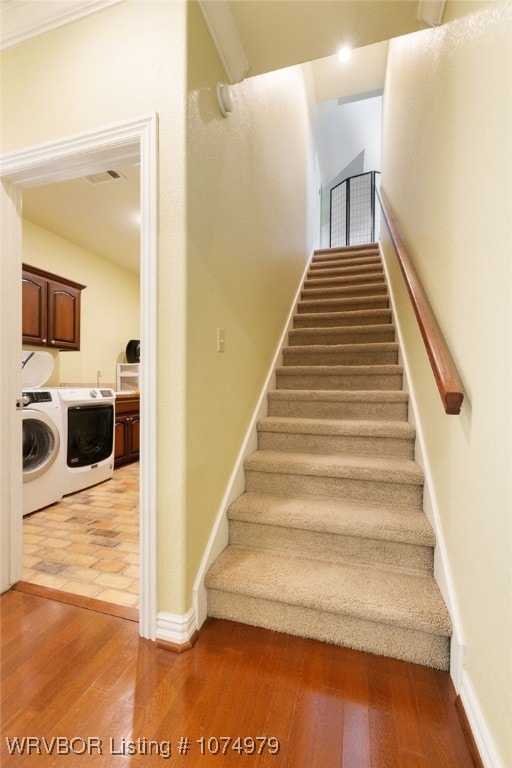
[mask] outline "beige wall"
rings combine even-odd
[[[158,304],[159,309],[158,354],[159,397],[158,424],[158,506],[157,515],[159,558],[158,606],[162,610],[181,614],[189,608],[190,600],[185,593],[184,563],[185,559],[184,433],[185,395],[185,291],[184,276],[185,254],[185,77],[186,5],[184,1],[128,0],[2,53],[1,126],[1,152],[11,151],[156,112],[159,118]]]
[[[63,384],[96,384],[97,372],[101,371],[100,383],[106,386],[116,385],[116,363],[125,361],[125,350],[127,341],[132,338],[139,338],[139,279],[137,275],[46,230],[24,219],[23,224],[23,262],[46,270],[86,286],[81,295],[81,351],[58,352],[54,374],[49,384],[56,386]]]
[[[203,551],[280,337],[308,257],[314,245],[313,200],[313,153],[303,69],[296,67],[250,79],[232,87],[233,110],[226,119],[221,116],[215,97],[216,82],[226,79],[197,4],[189,4],[188,25],[187,222],[187,493],[188,589],[193,584]],[[225,330],[225,352],[217,352],[217,327]]]
[[[512,765],[512,731],[509,724],[512,710],[512,498],[511,494],[512,292],[512,183],[512,6],[497,3],[485,10],[465,15],[441,27],[394,40],[390,47],[384,103],[382,184],[399,221],[419,273],[467,388],[461,416],[445,416],[387,239],[384,247],[400,312],[413,385],[419,405],[419,420],[424,436],[467,646],[466,670],[505,766]]]
[[[187,3],[131,0],[2,53],[2,151],[11,151],[156,111],[159,117],[159,180],[158,349],[159,391],[158,414],[158,609],[181,615],[192,606],[192,585],[237,454],[313,242],[312,207],[307,190],[312,187],[312,156],[305,90],[300,68],[249,80],[234,88],[235,111],[226,121],[220,116],[215,95],[216,81],[226,79],[196,3],[189,4],[187,33]],[[226,352],[216,352],[216,327],[226,330]]]

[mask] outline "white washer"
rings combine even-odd
[[[114,462],[115,397],[113,389],[89,388],[72,389],[64,388],[59,390],[62,411],[64,468],[64,495],[73,493],[109,479],[113,476]]]
[[[64,492],[64,466],[61,434],[62,426],[60,398],[56,389],[38,389],[28,389],[22,392],[23,411],[22,415],[23,433],[23,473],[22,514],[26,515],[61,500]]]

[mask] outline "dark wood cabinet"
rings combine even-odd
[[[135,461],[139,460],[139,439],[140,417],[140,406],[139,395],[130,395],[117,396],[115,407],[115,443],[114,466],[116,467]]]
[[[85,286],[33,267],[23,264],[22,281],[22,343],[50,347],[63,350],[80,350],[80,310],[81,292]]]

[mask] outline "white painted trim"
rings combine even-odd
[[[157,590],[156,510],[157,506],[157,420],[156,416],[157,390],[157,286],[158,254],[157,231],[158,189],[158,116],[154,113],[0,156],[0,177],[6,189],[18,189],[82,175],[87,168],[112,168],[112,161],[127,163],[136,160],[141,164],[141,342],[145,363],[141,370],[141,418],[140,507],[141,511],[140,634],[150,639],[156,637]],[[14,537],[9,555],[11,562],[11,583],[21,578],[21,560],[22,540],[16,538],[16,520],[21,517],[21,491],[16,497],[16,487],[21,485],[21,472],[13,466],[10,511]],[[18,295],[21,308],[21,235],[16,250],[2,249],[12,262],[8,277],[10,290]],[[9,329],[2,331],[2,345],[7,333],[20,344],[21,309],[18,317],[8,317]],[[17,445],[17,431],[11,425],[8,435],[3,435],[4,453],[9,452],[8,446]],[[2,238],[5,230],[19,226],[19,214],[12,208],[9,219],[2,228]],[[22,392],[20,383],[17,397]]]
[[[485,768],[505,768],[505,764],[500,755],[490,729],[483,713],[482,708],[466,669],[463,669],[461,679],[461,685],[459,694],[480,756],[483,764]]]
[[[1,10],[1,28],[0,51],[9,49],[25,42],[33,38],[74,22],[86,16],[100,11],[122,1],[120,0],[68,0],[64,3],[53,0],[46,0],[46,2],[27,2],[23,0],[4,0]]]
[[[185,615],[172,614],[165,612],[158,612],[157,619],[156,640],[164,641],[179,645],[183,645],[189,642],[194,634],[197,630],[197,621],[195,609],[191,608]]]
[[[247,456],[257,450],[258,435],[256,426],[259,420],[266,417],[268,413],[268,407],[267,396],[270,390],[275,389],[275,369],[282,363],[282,349],[286,345],[289,331],[293,324],[293,318],[307,272],[314,254],[312,250],[307,261],[299,282],[284,329],[279,341],[266,379],[263,386],[233,469],[204,553],[193,588],[193,602],[199,628],[207,617],[207,591],[204,585],[204,580],[208,570],[215,560],[228,545],[228,526],[227,511],[231,503],[245,491],[245,482],[244,461]]]
[[[216,0],[212,2],[208,0],[198,0],[209,31],[231,83],[236,83],[242,81],[248,73],[249,64],[230,9],[229,4],[226,0]]]
[[[410,402],[410,419],[416,428],[416,460],[423,470],[425,475],[423,509],[433,528],[436,539],[434,554],[434,577],[438,585],[451,617],[453,632],[451,640],[450,659],[450,673],[457,693],[460,688],[466,648],[456,593],[441,523],[441,519],[423,431],[421,423],[417,418],[419,411],[401,326],[400,319],[397,313],[394,294],[382,248],[380,241],[379,248],[388,286],[394,321],[396,327],[404,373],[404,387],[409,392]]]
[[[0,230],[0,305],[2,312],[0,327],[0,357],[3,367],[3,374],[0,378],[0,444],[4,447],[0,469],[0,591],[4,592],[20,577],[22,570],[22,431],[21,425],[22,413],[16,410],[15,403],[21,392],[21,373],[20,360],[21,338],[21,287],[18,292],[11,289],[13,285],[21,285],[21,263],[9,256],[21,252],[21,191],[12,185],[2,183],[0,190],[0,219],[2,223]],[[19,512],[12,515],[13,508]]]

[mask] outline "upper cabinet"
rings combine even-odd
[[[23,264],[22,281],[22,340],[24,344],[46,346],[64,350],[80,350],[80,305],[81,291],[87,287],[45,271]]]

